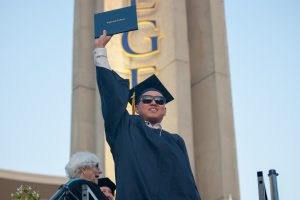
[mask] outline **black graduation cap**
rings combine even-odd
[[[113,195],[116,188],[116,186],[109,178],[105,177],[106,178],[99,178],[98,181],[98,186],[101,187],[105,186],[110,188],[112,192]]]
[[[173,100],[174,98],[157,77],[154,73],[153,75],[143,81],[131,89],[129,93],[129,103],[134,107],[138,102],[142,94],[148,91],[157,91],[161,93],[166,99],[166,103],[167,103]]]

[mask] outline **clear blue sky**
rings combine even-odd
[[[280,199],[294,199],[300,195],[298,187],[300,161],[297,155],[300,151],[300,122],[299,118],[300,108],[300,77],[300,22],[300,1],[296,0],[281,1],[277,0],[253,1],[242,1],[232,0],[225,2],[226,18],[235,124],[241,199],[248,200],[258,199],[256,172],[260,170],[264,172],[266,185],[270,185],[267,175],[269,169],[275,168],[279,172],[278,182]],[[0,56],[0,89],[1,93],[0,104],[0,168],[5,169],[54,175],[64,175],[64,167],[69,158],[70,144],[72,63],[73,19],[74,4],[73,0],[48,0],[42,1],[26,0],[7,1],[1,0],[0,5]]]

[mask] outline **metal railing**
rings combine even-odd
[[[269,172],[268,177],[269,175],[270,186],[271,200],[279,200],[278,189],[277,182],[277,178],[278,174],[275,169],[270,169]],[[268,200],[267,193],[265,187],[264,179],[263,176],[263,172],[261,171],[259,171],[257,172],[258,184],[259,200]]]
[[[90,195],[92,196],[92,200],[98,200],[98,199],[93,192],[89,187],[88,185],[84,184],[82,186],[82,200],[90,200]]]
[[[49,200],[80,200],[76,195],[74,195],[67,185],[63,184],[59,189]],[[98,199],[96,196],[87,184],[83,184],[82,187],[82,196],[81,200],[98,200]],[[91,196],[92,198],[89,197]]]

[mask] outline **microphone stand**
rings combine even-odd
[[[275,169],[271,169],[270,171],[269,169],[269,174],[268,174],[270,182],[271,195],[271,199],[274,200],[279,200],[278,189],[277,184],[277,180],[278,172],[277,174]]]

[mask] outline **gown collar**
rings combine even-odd
[[[161,123],[152,124],[148,121],[145,121],[145,124],[149,127],[155,129],[162,129],[162,127]]]

